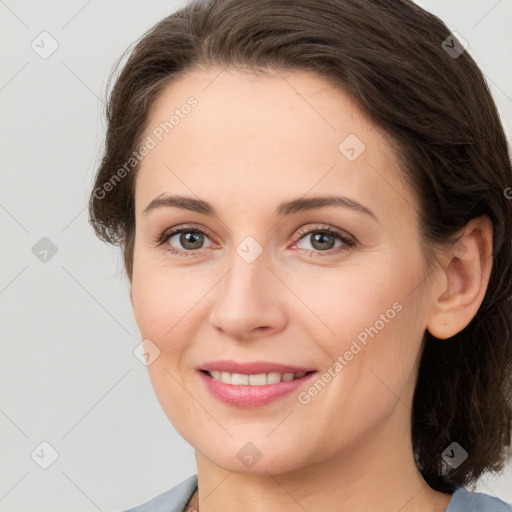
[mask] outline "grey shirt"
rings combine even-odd
[[[147,502],[124,512],[196,512],[194,508],[186,509],[187,504],[197,489],[197,473],[183,481],[173,488],[159,495]],[[471,492],[462,487],[458,487],[454,493],[445,512],[512,512],[512,504],[508,504],[501,500],[483,493],[477,493]]]

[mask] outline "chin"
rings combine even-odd
[[[259,443],[257,436],[249,437],[245,439],[253,439],[242,442],[234,438],[213,450],[211,445],[207,445],[204,450],[198,444],[196,450],[212,463],[228,471],[245,474],[263,475],[287,473],[308,464],[307,461],[297,460],[297,452],[296,445],[288,447],[279,442],[276,445],[263,437]]]

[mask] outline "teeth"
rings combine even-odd
[[[238,385],[247,385],[260,386],[268,384],[275,384],[284,381],[289,381],[303,377],[307,372],[295,373],[283,373],[273,372],[266,374],[247,375],[243,374],[215,371],[207,372],[213,379],[227,384]]]

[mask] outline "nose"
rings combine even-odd
[[[280,281],[269,267],[267,259],[264,252],[254,261],[249,263],[235,253],[232,266],[220,283],[214,288],[217,294],[211,311],[210,318],[211,325],[225,335],[238,340],[248,340],[274,334],[285,328],[287,319],[286,312],[284,305],[287,298],[284,284]]]

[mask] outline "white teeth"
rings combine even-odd
[[[234,373],[236,374],[231,374],[231,384],[236,385],[248,385],[249,383],[249,376],[247,375],[242,374],[238,374]]]
[[[266,381],[267,379],[266,374],[262,373],[264,374],[251,375],[247,377],[248,382],[247,383],[255,386],[266,385]]]
[[[281,374],[276,372],[272,372],[268,374],[267,375],[267,384],[273,384],[281,382]]]
[[[259,386],[269,384],[275,384],[284,381],[289,381],[303,377],[307,372],[293,373],[281,373],[275,372],[251,375],[242,374],[216,371],[210,371],[209,374],[213,379],[227,384],[238,385],[248,385]]]

